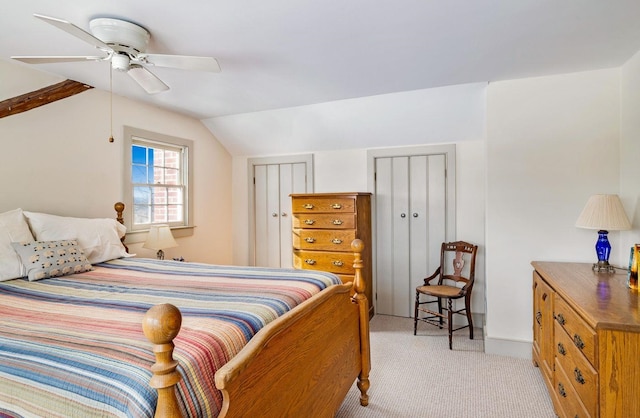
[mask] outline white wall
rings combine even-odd
[[[619,193],[619,130],[620,108],[619,95],[620,69],[611,69],[564,75],[490,83],[487,96],[487,214],[486,219],[487,339],[495,341],[509,340],[530,342],[532,338],[531,260],[547,260],[592,262],[596,260],[594,247],[597,235],[594,231],[575,228],[574,224],[589,196],[598,193]],[[628,254],[628,249],[619,245],[619,232],[611,232],[612,248],[611,262],[618,262]]]
[[[622,232],[621,248],[629,248],[636,243],[640,243],[640,52],[637,52],[621,69],[621,86],[620,90],[621,106],[620,153],[620,193],[623,204],[632,223],[633,230]]]
[[[123,199],[123,124],[147,130],[194,140],[195,202],[195,227],[193,237],[178,239],[179,247],[167,250],[167,257],[183,256],[190,260],[230,264],[232,260],[231,241],[231,157],[200,121],[114,95],[114,143],[109,143],[109,93],[93,89],[82,93],[23,113],[0,119],[0,139],[3,151],[0,155],[0,212],[20,207],[26,210],[46,212],[66,216],[93,217],[116,217],[112,204]],[[0,79],[7,80],[11,77],[25,89],[42,87],[42,81],[36,77],[35,86],[19,78],[32,76],[31,71],[17,72],[11,70],[15,64],[0,63]],[[154,256],[154,252],[135,244],[129,249],[141,256]],[[0,97],[22,93],[4,88],[10,83],[0,83]]]

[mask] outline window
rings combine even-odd
[[[190,203],[191,195],[189,187],[190,181],[190,152],[193,148],[192,141],[140,130],[133,128],[125,127],[125,165],[125,188],[127,195],[127,225],[131,231],[147,230],[151,224],[168,224],[172,227],[190,226]]]

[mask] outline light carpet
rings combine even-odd
[[[355,417],[370,418],[460,418],[464,417],[555,418],[552,405],[539,369],[533,365],[531,360],[484,354],[481,330],[475,329],[475,340],[469,340],[467,329],[454,332],[453,350],[448,350],[448,337],[446,331],[423,323],[418,323],[418,336],[413,336],[413,319],[381,315],[375,315],[371,322],[371,353],[372,369],[370,375],[369,405],[363,408],[359,403],[359,390],[354,383],[336,417],[341,418]]]

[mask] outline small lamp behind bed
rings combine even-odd
[[[151,225],[149,231],[148,235],[143,247],[148,249],[157,250],[157,257],[160,261],[164,259],[164,253],[163,249],[177,247],[178,245],[174,238],[168,225],[164,224],[159,224],[157,225]]]

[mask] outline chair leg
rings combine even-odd
[[[440,323],[439,329],[442,329],[443,327],[443,323],[442,310],[443,312],[442,305],[442,300],[441,298],[437,298],[438,307],[438,311],[440,315],[439,318],[439,325]]]
[[[474,339],[473,328],[473,323],[470,306],[470,296],[468,293],[465,298],[465,310],[468,322],[469,328],[469,337],[472,341]]]
[[[451,299],[447,299],[448,303],[448,324],[449,344],[449,349],[452,350],[452,301]]]
[[[416,292],[415,302],[414,315],[414,336],[417,335],[418,312],[419,300],[419,296],[420,294],[417,290]]]

